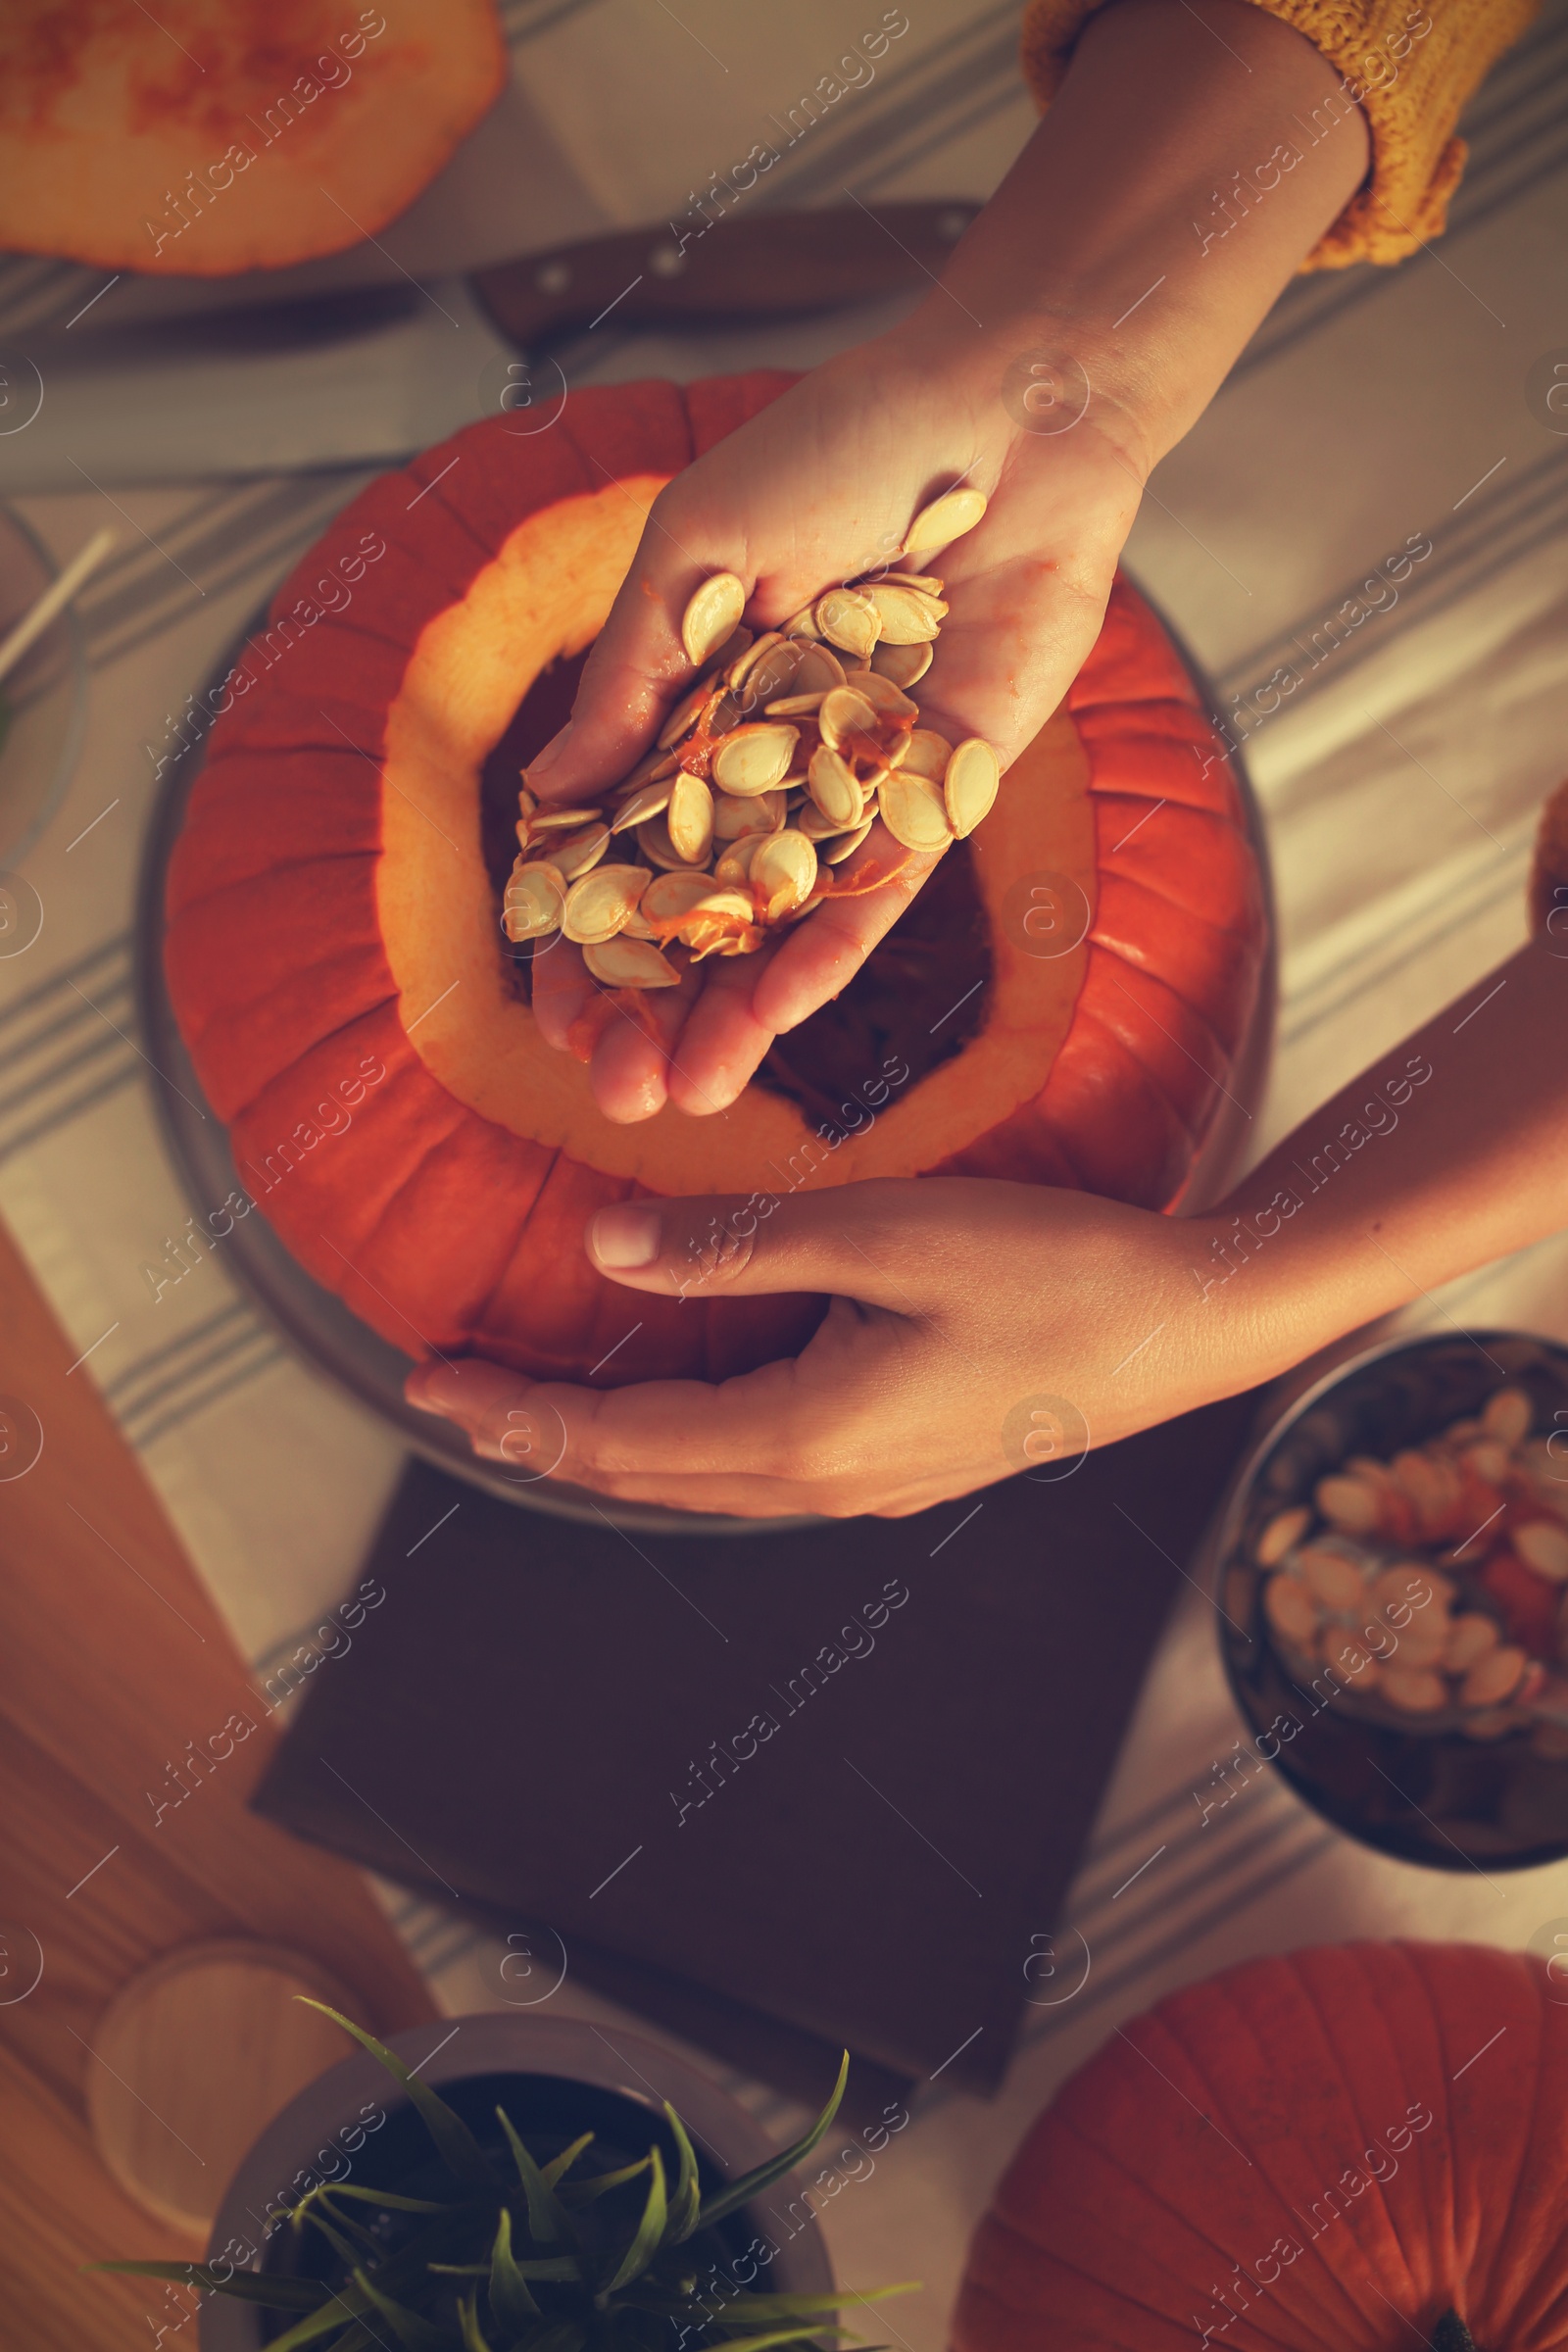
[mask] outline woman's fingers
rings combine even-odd
[[[592,998],[596,987],[586,968],[580,949],[558,932],[546,941],[536,943],[530,968],[531,1003],[535,1019],[546,1042],[556,1050],[569,1050],[567,1034]]]
[[[666,1100],[672,1056],[676,1054],[684,1024],[702,993],[702,968],[687,968],[678,987],[637,992],[613,992],[609,1000],[612,1009],[594,1045],[590,1068],[595,1099],[605,1115],[616,1123],[634,1123],[658,1113]]]
[[[559,804],[608,787],[626,774],[649,746],[674,699],[690,685],[695,674],[681,643],[680,620],[691,594],[705,576],[730,568],[730,553],[681,519],[682,501],[661,499],[651,509],[631,566],[584,666],[571,720],[528,766],[527,783],[541,798]]]
[[[753,1003],[761,973],[789,944],[785,940],[751,956],[708,959],[701,968],[705,983],[671,1053],[667,1076],[668,1098],[679,1110],[693,1116],[712,1115],[729,1107],[765,1058],[775,1032],[758,1019]]]
[[[892,878],[858,895],[826,898],[785,935],[776,954],[758,978],[750,1007],[752,1020],[767,1038],[792,1030],[841,992],[907,906],[938,860],[936,856],[903,851],[878,822],[860,852],[843,868],[833,870],[847,881],[898,864]]]

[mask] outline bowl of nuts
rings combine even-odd
[[[1568,1855],[1568,1348],[1543,1338],[1489,1333],[1394,1341],[1346,1362],[1296,1400],[1263,1438],[1237,1478],[1217,1530],[1215,1595],[1226,1670],[1258,1747],[1307,1802],[1337,1826],[1391,1854],[1438,1867],[1528,1866]]]

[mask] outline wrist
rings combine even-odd
[[[1036,353],[1062,371],[1064,389],[1088,380],[1095,404],[1138,450],[1142,474],[1193,424],[1268,307],[1363,177],[1369,151],[1365,121],[1340,90],[1337,72],[1305,37],[1246,0],[1117,0],[1089,19],[1058,95],[995,195],[956,249],[944,277],[902,331],[909,351],[1000,390],[1010,367]]]
[[[1253,1383],[1276,1377],[1349,1332],[1407,1302],[1411,1289],[1395,1257],[1380,1247],[1352,1191],[1333,1198],[1298,1159],[1274,1153],[1202,1217],[1179,1222],[1190,1233],[1194,1293],[1203,1314],[1213,1316],[1217,1342],[1244,1356]]]
[[[999,469],[1008,447],[1020,440],[1060,441],[1062,456],[1071,455],[1081,425],[1113,450],[1139,492],[1172,437],[1145,370],[1122,350],[1091,311],[1072,312],[1021,305],[979,331],[938,293],[880,341],[893,372],[927,387],[936,400],[969,417],[977,456]]]

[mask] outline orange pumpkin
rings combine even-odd
[[[1250,1962],[1170,1997],[1129,2025],[1065,2084],[1017,2151],[973,2240],[952,2337],[956,2352],[1196,2352],[1222,2341],[1229,2352],[1383,2352],[1426,2343],[1460,2352],[1463,2322],[1481,2352],[1548,2352],[1568,2332],[1568,2203],[1564,2191],[1568,1988],[1530,1955],[1463,1944],[1362,1941]]]
[[[791,378],[769,372],[678,386],[655,381],[576,394],[560,423],[529,435],[498,417],[470,428],[358,498],[276,597],[268,633],[216,696],[220,715],[170,871],[166,960],[172,1004],[210,1101],[229,1127],[239,1173],[299,1260],[384,1336],[411,1352],[475,1350],[537,1374],[580,1379],[613,1348],[603,1384],[659,1376],[721,1377],[799,1348],[821,1317],[821,1299],[640,1299],[641,1327],[628,1339],[625,1295],[591,1269],[580,1245],[594,1210],[638,1193],[775,1193],[876,1176],[964,1172],[1085,1188],[1160,1207],[1180,1189],[1248,1028],[1264,933],[1259,882],[1234,784],[1184,669],[1145,605],[1118,582],[1100,641],[1060,710],[1009,773],[998,805],[843,998],[784,1043],[807,1082],[754,1083],[724,1116],[613,1126],[595,1108],[585,1068],[541,1044],[497,919],[513,853],[517,768],[564,717],[576,669],[632,561],[646,507],[671,473],[779,393]],[[934,995],[897,1044],[931,1062],[895,1076],[896,1053],[848,1067],[842,1038],[878,972],[913,956],[924,920]],[[812,1070],[848,1080],[838,1127],[807,1114]]]
[[[385,226],[434,176],[504,87],[508,57],[490,0],[387,0],[384,9],[346,0],[160,0],[155,12],[122,0],[8,0],[0,15],[0,247],[63,256],[118,271],[209,276],[289,265],[346,248]]]

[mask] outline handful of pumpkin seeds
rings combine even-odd
[[[947,608],[939,575],[893,567],[826,591],[776,629],[757,635],[740,625],[747,590],[733,572],[702,580],[682,614],[681,643],[700,677],[667,717],[652,750],[595,804],[566,808],[541,804],[525,785],[519,795],[518,854],[504,895],[502,926],[513,943],[562,936],[579,946],[591,976],[608,986],[647,989],[677,985],[683,974],[664,949],[679,945],[692,960],[750,954],[835,892],[834,869],[854,858],[878,818],[904,851],[933,853],[971,833],[992,808],[1001,782],[997,752],[978,736],[954,745],[920,722],[911,690],[929,667]],[[975,526],[987,508],[982,492],[958,487],[917,514],[893,564],[908,566]],[[844,896],[890,879],[897,866],[838,888]]]

